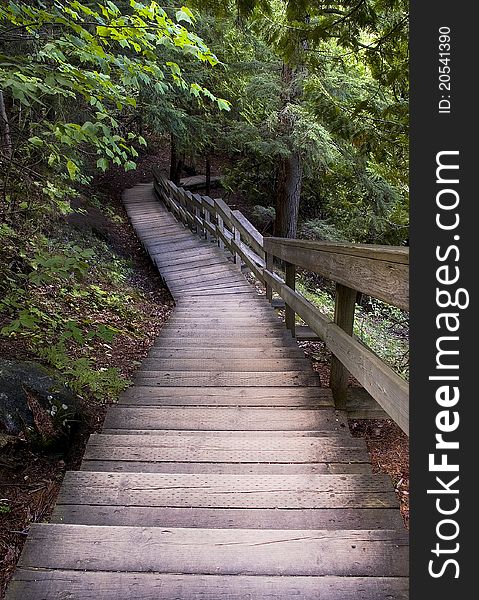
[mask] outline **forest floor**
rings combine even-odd
[[[108,211],[92,205],[84,198],[78,203],[84,212],[73,217],[68,225],[77,229],[93,229],[113,252],[128,260],[132,266],[127,285],[135,291],[133,309],[145,316],[136,325],[139,335],[132,337],[121,335],[114,338],[107,353],[99,344],[97,360],[105,367],[117,367],[124,378],[129,378],[158,335],[172,308],[172,300],[135,236],[129,224],[121,202],[122,191],[138,183],[152,181],[152,167],[168,168],[168,153],[159,146],[156,151],[140,158],[137,170],[128,172],[112,170],[96,178],[93,186],[107,202]],[[13,573],[31,522],[48,519],[54,506],[65,470],[78,468],[89,435],[101,428],[108,404],[86,398],[83,405],[84,419],[70,439],[68,449],[55,453],[32,448],[25,442],[18,440],[12,444],[9,438],[0,433],[0,599],[4,597],[5,588]],[[365,438],[370,453],[374,472],[388,473],[394,482],[406,528],[409,516],[409,466],[408,439],[392,421],[348,421],[352,435]],[[328,386],[330,356],[322,343],[301,343],[306,354],[311,358],[324,386]],[[22,360],[35,360],[22,339],[11,340],[0,337],[0,358]],[[213,166],[213,174],[220,174],[224,161],[220,159]],[[235,208],[246,209],[246,203],[239,198],[235,200]],[[220,194],[222,190],[215,190],[214,195]]]
[[[92,359],[102,368],[116,367],[124,379],[128,380],[145,356],[167,320],[172,307],[172,298],[138,241],[129,223],[121,201],[122,190],[141,182],[151,181],[152,166],[157,164],[157,157],[146,157],[140,169],[126,173],[111,173],[98,179],[94,186],[108,202],[108,211],[91,204],[86,197],[80,197],[75,205],[83,210],[69,218],[64,233],[68,234],[70,227],[73,238],[78,239],[78,231],[92,231],[106,245],[111,253],[130,265],[127,282],[117,287],[109,281],[100,281],[102,289],[113,294],[121,293],[126,286],[130,299],[129,314],[143,315],[141,319],[135,322],[136,335],[118,334],[108,345],[97,344]],[[54,452],[39,448],[34,448],[24,441],[0,433],[0,599],[4,597],[5,589],[13,573],[31,522],[47,520],[53,509],[65,471],[79,467],[89,435],[101,429],[108,404],[86,396],[82,400],[82,421],[73,433],[66,446]],[[15,339],[0,337],[0,358],[11,360],[38,360],[21,337]],[[92,311],[86,302],[82,309],[87,314]],[[5,324],[0,317],[0,327]]]

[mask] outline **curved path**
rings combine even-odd
[[[67,472],[51,524],[33,524],[7,598],[27,600],[141,600],[204,599],[390,600],[407,598],[407,541],[390,478],[372,473],[364,441],[352,438],[342,415],[334,411],[329,390],[322,387],[311,365],[264,298],[260,297],[220,249],[186,230],[155,198],[151,185],[140,185],[127,192],[124,199],[133,226],[174,296],[176,309],[119,404],[109,409],[102,433],[91,436],[80,472]]]

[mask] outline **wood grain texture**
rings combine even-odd
[[[303,240],[286,240],[275,238],[265,238],[264,243],[265,249],[275,256],[300,267],[319,274],[329,279],[377,298],[405,310],[409,308],[409,255],[408,248],[401,247],[378,246],[354,244],[333,244],[325,242],[310,242]]]
[[[33,524],[19,564],[23,567],[70,569],[93,571],[123,571],[197,574],[305,576],[374,576],[379,568],[385,576],[407,576],[407,542],[404,534],[389,530],[253,530],[205,529],[193,528],[103,527],[60,524]]]
[[[407,578],[371,577],[362,578],[350,577],[287,577],[196,575],[169,575],[153,573],[84,572],[59,570],[35,570],[22,568],[18,570],[7,599],[38,600],[45,598],[49,600],[120,600],[131,600],[132,589],[136,600],[189,600],[259,600],[265,598],[272,600],[286,599],[305,600],[406,600],[408,596]]]
[[[88,504],[126,506],[208,507],[213,508],[282,508],[286,509],[317,508],[388,508],[397,507],[397,501],[389,478],[379,475],[355,474],[333,475],[246,475],[180,474],[118,473],[67,472],[58,500],[59,504]]]
[[[230,407],[226,408],[190,407],[124,407],[116,406],[110,408],[104,423],[104,428],[152,429],[189,430],[223,430],[227,431],[246,430],[256,431],[263,430],[267,431],[290,430],[333,430],[341,424],[332,411],[295,408],[291,409],[277,408],[256,408]]]
[[[81,505],[58,505],[52,516],[52,522],[89,525],[137,526],[139,524],[150,527],[180,527],[234,529],[329,529],[334,530],[363,529],[402,529],[401,518],[397,510],[385,508],[365,509],[360,508],[335,510],[331,509],[237,509],[231,508],[227,510],[208,508],[130,507],[126,510],[115,506]]]

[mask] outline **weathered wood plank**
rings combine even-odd
[[[373,509],[344,509],[340,511],[332,509],[229,509],[225,511],[220,509],[200,508],[130,507],[126,510],[120,510],[114,506],[78,505],[58,505],[52,514],[52,522],[91,525],[135,526],[139,523],[147,527],[174,527],[252,529],[328,529],[332,530],[357,529],[403,529],[403,524],[398,510],[381,508]]]
[[[101,528],[94,526],[51,524],[33,524],[19,564],[23,567],[70,569],[93,571],[119,571],[238,575],[242,574],[322,576],[374,576],[379,571],[388,576],[407,576],[407,547],[405,534],[389,530],[245,530],[126,527]]]
[[[301,474],[350,474],[371,473],[371,467],[369,463],[258,463],[209,463],[179,462],[172,463],[162,462],[123,461],[97,460],[84,460],[81,467],[81,471],[106,472],[151,473],[198,474],[222,474],[255,475],[266,474],[270,475]]]
[[[295,407],[314,408],[334,406],[331,391],[327,388],[316,388],[312,387],[291,389],[286,387],[263,388],[259,387],[240,388],[236,387],[227,388],[213,387],[198,388],[186,387],[172,387],[160,388],[156,386],[133,386],[123,392],[119,400],[119,405],[142,406],[202,406],[234,406]]]
[[[213,362],[208,359],[203,359],[198,357],[190,359],[178,358],[172,359],[150,358],[143,360],[142,365],[142,371],[210,371],[213,365],[215,369],[233,372],[253,372],[257,371],[270,372],[280,372],[306,370],[310,370],[310,364],[305,358],[293,359],[284,359],[262,360],[261,362],[255,359],[238,359],[233,361],[229,358],[224,359],[217,357]]]
[[[96,504],[101,505],[232,508],[282,508],[286,509],[317,508],[387,508],[397,507],[397,500],[388,477],[380,475],[353,474],[335,475],[312,475],[308,474],[288,475],[249,475],[106,473],[82,472],[67,472],[58,499],[58,504]]]
[[[275,238],[265,238],[264,243],[265,249],[283,260],[319,274],[327,278],[377,298],[405,310],[409,308],[409,255],[408,248],[402,247],[378,246],[354,244],[332,244],[325,242],[310,242],[302,240],[287,240]]]
[[[141,370],[136,372],[133,381],[143,385],[171,386],[178,387],[184,386],[191,387],[211,386],[230,387],[240,386],[245,387],[252,386],[256,387],[283,386],[289,387],[320,386],[319,376],[316,372],[290,371],[256,371],[252,372],[240,371],[149,371]]]
[[[307,437],[329,437],[331,434],[331,429],[324,429],[308,430],[304,429],[294,430],[234,430],[235,435],[251,439],[272,435],[288,438]],[[121,428],[111,428],[103,427],[102,432],[108,434],[123,435],[170,436],[182,435],[186,437],[194,437],[202,435],[205,430],[182,430],[160,429],[130,429],[125,426]],[[212,430],[207,430],[210,437],[227,437],[231,435],[231,430]],[[343,428],[344,424],[334,429],[336,435],[341,436],[349,437],[350,433]]]
[[[206,441],[196,438],[194,443],[186,443],[185,438],[162,440],[161,444],[145,446],[143,436],[136,436],[133,441],[131,436],[94,436],[85,449],[84,460],[92,461],[101,460],[157,462],[234,463],[312,463],[316,462],[329,463],[368,463],[368,454],[363,443],[354,446],[331,444],[329,439],[303,439],[295,440],[296,444],[277,441],[269,445],[248,441],[243,438]],[[125,444],[125,437],[128,437],[129,445]],[[107,441],[94,438],[108,438]]]
[[[155,343],[153,348],[157,349],[180,348],[184,348],[209,349],[213,348],[248,349],[256,349],[291,348],[298,348],[295,342],[292,338],[288,339],[286,336],[282,338],[263,338],[247,339],[236,337],[225,339],[225,336],[208,336],[208,338],[201,338],[194,340],[188,337],[169,337],[162,335]]]
[[[17,573],[6,600],[38,600],[45,597],[49,600],[63,600],[68,597],[77,600],[131,600],[130,590],[134,590],[134,597],[138,600],[169,600],[173,598],[211,600],[248,600],[264,598],[271,600],[281,600],[293,598],[297,600],[378,600],[408,600],[408,584],[406,578],[367,577],[363,578],[347,577],[288,577],[193,575],[169,575],[154,573],[85,572],[58,570],[33,570],[21,568]]]
[[[115,406],[110,408],[105,420],[104,427],[114,429],[126,428],[131,429],[210,430],[249,430],[253,431],[262,430],[270,431],[289,430],[331,430],[336,427],[338,422],[329,410],[317,410],[297,408],[290,409],[276,408],[244,408],[240,407],[222,408],[213,407],[209,408],[200,407],[148,408]]]

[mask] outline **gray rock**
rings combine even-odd
[[[71,423],[77,416],[79,412],[79,399],[61,381],[59,375],[34,362],[0,360],[0,430],[7,434],[21,436],[31,441],[50,444],[68,435]]]

